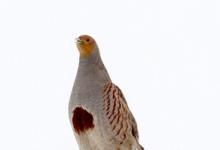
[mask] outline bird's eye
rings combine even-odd
[[[87,42],[91,41],[89,40],[91,39],[86,39]]]

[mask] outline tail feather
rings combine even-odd
[[[144,150],[144,147],[143,147],[139,144],[135,146],[131,149],[134,150]]]
[[[144,150],[144,146],[143,148],[140,144],[139,147],[140,145],[140,150]]]

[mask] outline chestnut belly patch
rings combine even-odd
[[[76,107],[73,111],[73,115],[72,120],[73,126],[76,132],[79,134],[88,130],[89,129],[90,129],[94,128],[94,126],[93,119],[94,121],[92,114],[88,112],[88,111],[81,107]]]

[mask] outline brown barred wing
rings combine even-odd
[[[103,106],[103,110],[106,116],[110,129],[110,130],[112,137],[110,140],[112,140],[121,144],[128,138],[133,135],[138,141],[138,132],[136,122],[132,114],[129,109],[126,101],[121,90],[117,86],[112,83],[108,83],[104,88],[103,99],[104,101]]]

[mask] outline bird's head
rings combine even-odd
[[[76,44],[78,49],[80,53],[80,57],[83,58],[90,56],[92,53],[94,51],[98,49],[96,42],[91,36],[87,35],[82,35],[77,38],[76,39]]]

